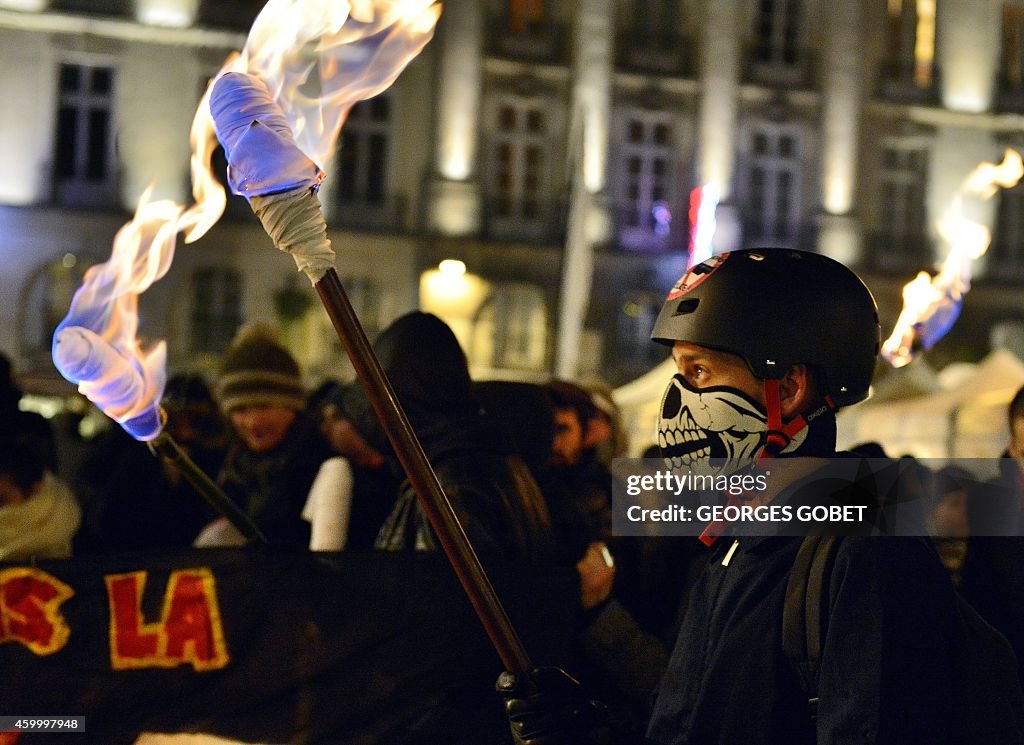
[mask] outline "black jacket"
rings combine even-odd
[[[248,514],[262,531],[273,548],[297,549],[308,548],[311,531],[310,524],[300,516],[314,480],[323,462],[335,454],[314,423],[305,413],[300,413],[280,445],[268,453],[253,453],[237,442],[230,451],[220,477],[220,482],[226,494]]]
[[[842,539],[829,584],[828,633],[823,652],[816,731],[818,745],[889,743],[903,745],[945,742],[954,687],[952,649],[957,613],[954,589],[927,539],[915,537],[849,536]],[[696,744],[751,745],[815,743],[815,729],[800,681],[782,649],[782,615],[787,581],[801,537],[780,535],[739,537],[722,536],[715,545],[704,572],[694,589],[665,675],[660,684],[647,738],[658,745]]]

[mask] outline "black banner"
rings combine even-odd
[[[0,564],[0,715],[85,716],[85,735],[24,734],[19,743],[67,742],[69,738],[110,745],[133,742],[140,732],[201,732],[262,743],[497,743],[507,742],[499,704],[491,690],[501,665],[446,562],[438,556],[373,552],[330,555],[276,553],[250,549],[217,549],[99,559],[84,557],[26,565]]]

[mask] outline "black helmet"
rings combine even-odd
[[[770,248],[739,250],[715,256],[689,270],[670,291],[652,332],[652,340],[671,346],[677,340],[736,354],[744,359],[758,379],[779,379],[793,364],[809,364],[824,372],[826,391],[837,406],[846,406],[866,399],[881,341],[877,307],[869,290],[855,273],[833,259],[810,252]]]

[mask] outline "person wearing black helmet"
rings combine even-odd
[[[945,743],[953,695],[951,641],[956,610],[954,591],[937,558],[923,539],[848,537],[840,541],[827,587],[828,633],[823,644],[816,700],[811,704],[794,666],[783,650],[783,610],[788,578],[802,540],[799,535],[730,535],[729,524],[711,524],[700,537],[711,549],[706,567],[689,596],[677,640],[659,685],[646,733],[647,743],[745,745],[784,743]],[[663,398],[659,438],[666,463],[695,473],[730,474],[771,458],[772,489],[756,498],[784,503],[796,490],[806,499],[811,481],[836,461],[836,410],[867,398],[880,342],[878,314],[870,291],[852,271],[825,256],[783,249],[733,250],[690,268],[671,290],[653,329],[652,340],[671,347],[677,370]],[[594,707],[572,700],[577,690],[568,677],[547,670],[534,672],[526,682],[504,674],[498,684],[516,743],[588,742],[582,716],[543,719],[554,711],[593,712]]]

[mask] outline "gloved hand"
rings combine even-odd
[[[496,691],[503,700],[507,719],[516,745],[577,745],[586,742],[587,731],[602,721],[605,708],[602,704],[589,700],[578,681],[558,667],[542,667],[531,670],[528,676],[520,677],[504,671],[497,680]]]

